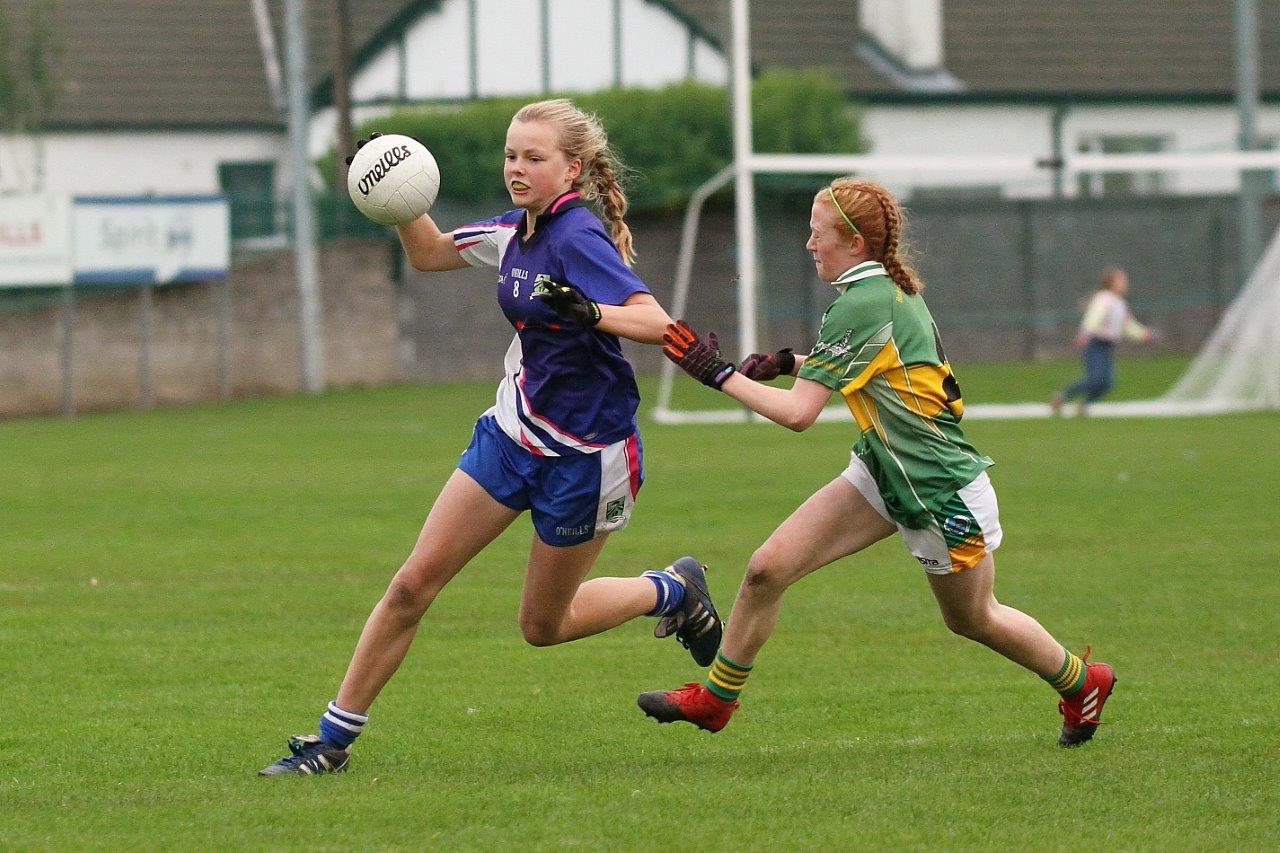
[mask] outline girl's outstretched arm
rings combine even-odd
[[[464,268],[470,265],[462,257],[455,246],[451,232],[442,232],[432,218],[428,214],[424,215],[406,224],[397,226],[397,233],[410,264],[416,269],[424,271],[438,271]]]
[[[666,327],[672,320],[659,302],[649,293],[635,293],[621,305],[600,305],[601,318],[597,326],[598,330],[643,343],[660,344]]]
[[[757,413],[780,425],[797,432],[803,431],[813,424],[826,404],[832,392],[828,387],[816,381],[802,378],[796,380],[792,388],[786,389],[764,385],[735,372],[724,381],[721,390]]]

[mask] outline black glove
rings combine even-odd
[[[688,374],[709,387],[719,390],[728,377],[736,371],[734,365],[723,360],[719,353],[717,336],[713,333],[708,334],[706,342],[701,341],[695,331],[683,320],[668,325],[663,336],[663,353]]]
[[[372,132],[367,139],[362,138],[357,141],[356,147],[357,151],[369,142],[383,135],[379,132]],[[354,158],[354,154],[344,158],[345,163],[349,166],[352,164]]]
[[[532,296],[543,301],[563,319],[585,327],[593,327],[601,321],[601,310],[599,304],[589,299],[580,291],[570,286],[545,280],[537,283]]]
[[[752,353],[737,366],[740,373],[750,379],[761,382],[771,381],[781,375],[791,375],[795,368],[795,357],[792,348],[785,348],[773,354]]]

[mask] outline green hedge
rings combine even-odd
[[[732,160],[731,110],[726,89],[697,83],[682,83],[655,90],[618,89],[571,97],[576,104],[600,117],[614,147],[631,174],[624,182],[634,210],[671,210],[682,206],[695,188]],[[515,111],[532,98],[504,98],[400,110],[358,127],[360,137],[374,130],[406,134],[422,141],[436,156],[442,175],[441,195],[466,201],[503,198],[501,171],[505,132]],[[773,153],[854,153],[862,150],[857,111],[833,77],[821,72],[772,72],[759,76],[753,88],[755,150]],[[333,151],[320,164],[324,174],[333,175]]]

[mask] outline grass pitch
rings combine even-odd
[[[1263,849],[1280,839],[1276,730],[1280,561],[1275,515],[1280,487],[1280,419],[1273,415],[1151,420],[974,422],[967,431],[993,457],[1006,539],[997,556],[999,597],[1036,615],[1061,641],[1115,664],[1120,680],[1095,741],[1075,751],[1058,749],[1055,696],[1039,679],[943,629],[920,571],[896,539],[824,569],[792,589],[731,726],[718,735],[645,719],[633,696],[703,675],[673,640],[653,640],[649,619],[551,650],[523,646],[514,616],[531,527],[524,518],[455,580],[428,614],[407,662],[382,696],[345,777],[258,779],[252,773],[281,754],[286,735],[309,730],[338,683],[363,620],[401,559],[493,390],[489,384],[357,391],[174,410],[0,423],[0,657],[6,669],[0,693],[0,845],[7,848],[824,849],[886,848]],[[712,565],[712,590],[727,609],[749,553],[802,499],[842,469],[853,434],[849,424],[821,424],[799,437],[769,425],[662,427],[645,423],[648,479],[631,527],[608,544],[597,572],[630,574],[691,552]],[[1043,398],[1074,370],[1069,364],[959,367],[969,402]],[[1142,397],[1178,373],[1177,360],[1122,361],[1122,392]]]

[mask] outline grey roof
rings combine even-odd
[[[1047,94],[1122,95],[1175,95],[1226,96],[1234,93],[1235,62],[1233,5],[1229,0],[996,0],[962,0],[945,4],[944,50],[948,69],[976,92],[1034,92]],[[1273,93],[1280,92],[1280,2],[1259,2],[1259,20],[1262,88]]]
[[[49,122],[50,126],[227,125],[280,124],[271,105],[248,0],[58,0],[55,13],[56,26],[65,47],[63,66],[64,91]],[[7,13],[18,23],[29,17],[32,0],[3,0]]]
[[[755,67],[826,68],[836,71],[852,91],[856,93],[887,92],[893,88],[887,79],[873,70],[857,56],[855,51],[860,29],[857,3],[853,0],[753,0],[751,4],[751,58]],[[722,0],[670,0],[667,4],[684,12],[688,18],[702,23],[705,31],[727,51],[730,44],[730,23],[729,3]]]
[[[969,97],[1230,98],[1235,83],[1231,1],[1220,0],[950,0],[944,4],[945,66]],[[56,21],[66,43],[64,74],[68,86],[48,124],[54,127],[282,127],[271,101],[249,0],[56,0]],[[758,67],[827,67],[836,70],[853,93],[875,98],[904,97],[891,78],[860,58],[857,0],[753,0],[753,59]],[[369,54],[439,0],[350,0],[356,58]],[[728,0],[659,0],[724,47],[728,44]],[[1280,98],[1280,3],[1261,3],[1262,88]],[[317,85],[326,80],[333,35],[330,0],[310,0],[312,79]],[[35,0],[0,0],[0,6],[20,32]],[[269,0],[279,39],[281,0]]]
[[[63,73],[66,87],[48,124],[53,127],[283,127],[283,121],[272,104],[250,0],[55,0],[55,21],[65,46]],[[373,39],[379,30],[418,7],[437,5],[438,0],[350,0],[354,48]],[[329,65],[334,43],[330,0],[309,0],[311,78],[320,79]],[[0,0],[0,6],[18,31],[24,31],[34,0]],[[281,63],[284,58],[282,0],[269,0]]]
[[[1233,2],[1227,0],[949,0],[943,2],[945,67],[969,95],[1120,97],[1180,96],[1225,98],[1235,94]],[[799,67],[818,65],[836,68],[848,81],[851,92],[869,95],[900,94],[886,77],[877,73],[858,57],[859,20],[857,0],[752,0],[752,54],[757,65]],[[1280,2],[1259,2],[1261,85],[1266,92],[1280,96]],[[728,38],[728,4],[720,0],[669,0],[723,40]]]

